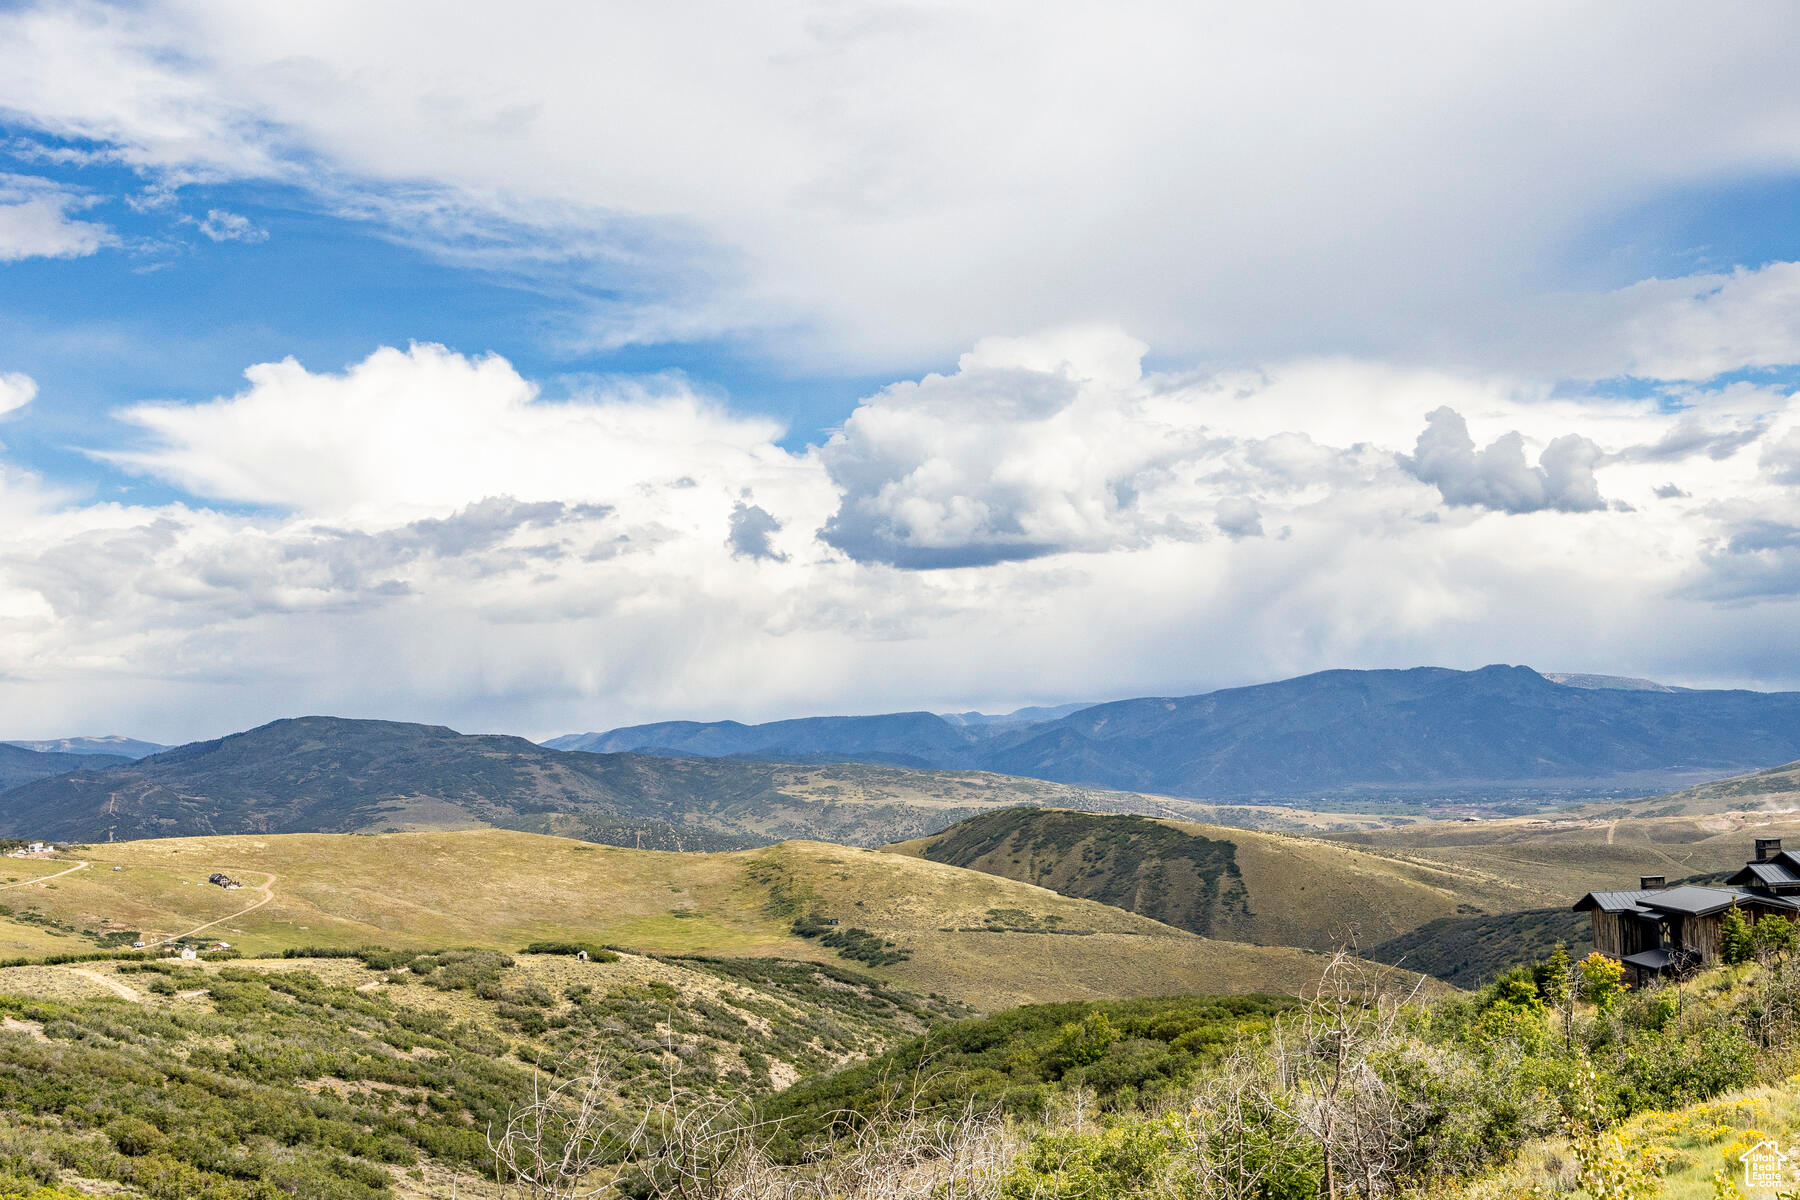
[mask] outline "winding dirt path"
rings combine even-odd
[[[81,968],[74,968],[73,973],[98,984],[106,988],[122,999],[135,1003],[141,1003],[143,998],[138,992],[120,981],[108,977],[93,969]]]
[[[263,898],[239,911],[203,924],[181,933],[156,941],[147,943],[147,947],[166,945],[194,935],[245,915],[270,903],[274,898],[272,886],[278,877],[273,873],[268,873],[264,884],[258,888]]]
[[[41,877],[9,884],[0,885],[0,890],[29,886],[64,876],[86,868],[90,865],[87,861],[83,861],[65,870]]]

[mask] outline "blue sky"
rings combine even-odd
[[[505,357],[554,393],[570,375],[681,373],[698,389],[784,422],[793,448],[819,440],[886,377],[868,374],[795,370],[734,338],[603,349],[568,344],[566,287],[586,287],[586,281],[520,277],[451,262],[363,222],[328,213],[300,188],[225,184],[185,186],[161,207],[143,208],[144,177],[109,165],[74,167],[42,163],[42,149],[94,151],[16,128],[4,131],[15,153],[0,153],[0,170],[52,180],[84,195],[80,219],[110,226],[119,244],[76,259],[28,258],[0,267],[0,361],[33,377],[58,403],[36,406],[7,430],[17,460],[66,480],[83,480],[151,503],[173,494],[155,482],[109,471],[73,448],[109,444],[122,435],[109,416],[115,408],[137,401],[213,397],[238,390],[245,365],[291,356],[318,370],[340,370],[382,346],[425,340]],[[248,233],[221,240],[201,230],[210,212],[227,212],[248,221]]]
[[[174,741],[308,710],[410,718],[543,735],[649,719],[988,707],[1203,690],[1331,667],[1510,662],[1701,683],[1800,688],[1792,629],[1800,570],[1800,95],[1786,50],[1800,28],[1781,4],[1644,19],[1632,6],[1345,10],[1144,3],[1101,20],[1086,5],[782,4],[642,10],[323,4],[290,9],[167,1],[6,5],[0,17],[0,732],[20,737],[115,731]]]

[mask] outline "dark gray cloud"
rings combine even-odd
[[[1759,464],[1775,482],[1787,484],[1800,484],[1800,429],[1791,429],[1781,440],[1765,445]]]
[[[1758,519],[1741,522],[1731,528],[1723,544],[1703,555],[1698,580],[1683,590],[1683,595],[1718,602],[1743,602],[1800,596],[1800,526],[1773,520]]]
[[[787,556],[773,549],[770,538],[782,528],[781,523],[771,514],[759,506],[740,500],[734,507],[730,517],[729,531],[726,543],[734,556],[783,562]]]
[[[1633,446],[1607,456],[1607,461],[1628,462],[1671,462],[1703,454],[1714,461],[1720,461],[1762,437],[1768,426],[1766,421],[1759,421],[1742,428],[1723,430],[1709,429],[1695,418],[1684,418],[1655,442]]]
[[[1565,435],[1550,442],[1533,467],[1526,460],[1523,436],[1516,431],[1504,434],[1484,449],[1477,449],[1462,415],[1446,405],[1429,413],[1412,455],[1396,455],[1401,467],[1423,482],[1435,485],[1446,503],[1518,514],[1550,510],[1570,512],[1594,511],[1607,507],[1599,491],[1593,468],[1604,456],[1597,444],[1581,435]]]
[[[454,556],[492,547],[521,529],[532,527],[544,528],[569,520],[598,519],[612,512],[611,506],[587,504],[569,505],[558,501],[520,502],[509,495],[483,498],[446,518],[418,520],[387,535],[401,542],[409,542],[428,552],[441,556]]]
[[[1243,498],[1229,498],[1220,502],[1216,509],[1215,523],[1220,531],[1234,539],[1263,536],[1262,518],[1260,510],[1253,501]]]
[[[1656,487],[1653,494],[1660,499],[1668,499],[1687,498],[1690,494],[1674,483],[1670,482]]]
[[[599,519],[613,513],[609,505],[572,505],[557,501],[522,502],[506,495],[482,498],[445,518],[427,518],[373,533],[330,527],[315,527],[315,539],[288,544],[283,553],[288,561],[310,560],[324,565],[333,588],[385,595],[381,588],[390,581],[377,579],[380,573],[427,558],[446,560],[472,558],[496,550],[516,534],[527,529],[548,529],[567,522]],[[545,557],[545,547],[518,548],[519,557]]]

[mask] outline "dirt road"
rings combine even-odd
[[[184,939],[235,919],[266,905],[275,898],[271,888],[277,877],[274,873],[268,873],[265,883],[258,888],[263,898],[239,911],[203,924],[181,933],[146,944],[149,946],[160,946]]]
[[[84,861],[62,871],[34,879],[26,880],[15,883],[0,885],[0,890],[6,890],[12,888],[24,887],[58,878],[86,868],[91,864]]]

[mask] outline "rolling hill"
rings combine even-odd
[[[1472,989],[1495,978],[1501,972],[1516,965],[1544,960],[1559,943],[1576,959],[1583,958],[1593,949],[1589,916],[1561,905],[1515,912],[1440,917],[1386,941],[1363,949],[1364,956],[1433,976],[1459,988]]]
[[[696,1104],[745,1102],[890,1046],[967,1010],[953,1002],[924,998],[839,966],[771,959],[709,959],[515,952],[373,952],[358,958],[289,957],[191,962],[118,961],[0,968],[0,1125],[9,1146],[27,1146],[0,1166],[0,1196],[58,1200],[90,1195],[235,1200],[299,1197],[309,1200],[505,1200],[519,1193],[494,1181],[486,1131],[579,1047],[606,1045],[608,1084],[621,1104],[667,1094],[672,1075]],[[60,1165],[65,1188],[39,1189]],[[31,1182],[15,1184],[22,1163]]]
[[[907,856],[803,841],[750,851],[704,854],[629,850],[515,832],[479,831],[419,834],[239,836],[139,841],[81,848],[71,861],[7,863],[21,878],[0,894],[0,955],[74,953],[108,944],[183,936],[223,939],[249,954],[265,954],[296,947],[515,948],[543,939],[605,942],[637,952],[810,960],[839,964],[922,994],[936,993],[985,1009],[1029,1002],[1195,992],[1293,992],[1314,978],[1322,960],[1302,950],[1206,939],[1118,909],[975,871]],[[213,872],[226,872],[246,885],[232,892],[206,883]]]
[[[1800,813],[1726,812],[1651,817],[1626,814],[1605,815],[1579,810],[1543,817],[1471,822],[1433,822],[1375,830],[1321,834],[1322,840],[1445,867],[1480,871],[1508,879],[1538,898],[1520,908],[1570,904],[1589,890],[1635,887],[1640,875],[1659,874],[1673,880],[1737,870],[1751,856],[1755,837],[1776,837],[1800,846]]]
[[[123,757],[92,754],[34,750],[8,743],[0,743],[0,792],[28,782],[83,768],[100,769],[129,761]]]
[[[0,793],[0,830],[56,840],[100,840],[226,832],[350,831],[422,822],[435,828],[529,823],[549,813],[580,815],[597,837],[675,845],[680,808],[677,778],[720,772],[689,772],[641,759],[559,755],[519,738],[466,736],[442,727],[310,717],[277,722],[217,740],[192,744],[112,768],[77,770]],[[688,836],[700,844],[741,845],[745,841],[693,831]]]
[[[1800,760],[1743,775],[1720,779],[1670,793],[1637,801],[1591,805],[1582,810],[1597,816],[1623,816],[1646,817],[1683,816],[1738,811],[1758,811],[1781,813],[1800,811]]]
[[[1800,753],[1800,693],[1689,690],[1603,676],[1559,676],[1561,683],[1525,667],[1492,666],[1473,671],[1440,670],[1329,671],[1274,683],[1185,697],[1131,699],[1088,706],[1060,718],[1021,725],[968,726],[926,713],[800,719],[760,725],[676,722],[559,739],[555,744],[665,754],[804,760],[834,758],[989,771],[1067,783],[1191,798],[1303,797],[1341,793],[1408,795],[1424,789],[1474,791],[1501,786],[1655,790],[1795,759]]]
[[[1446,915],[1508,911],[1538,902],[1535,893],[1505,876],[1470,863],[1436,864],[1398,854],[1356,849],[1324,841],[1173,820],[1036,809],[1013,809],[976,816],[938,834],[889,848],[895,851],[1037,884],[1067,895],[1103,902],[1205,935],[1267,945],[1294,945],[1324,950],[1349,942],[1371,946]]]
[[[917,836],[984,810],[1024,803],[1107,811],[1136,811],[1305,828],[1360,827],[1374,822],[1290,810],[1237,807],[1223,814],[1191,802],[1073,787],[988,773],[922,771],[865,764],[796,764],[552,751],[518,738],[461,734],[441,727],[308,716],[101,769],[81,769],[0,792],[0,835],[89,841],[236,832],[343,832],[500,827],[558,834],[614,844],[680,849],[725,849],[803,837],[867,846]],[[64,771],[95,762],[90,756],[47,756],[14,752]]]

